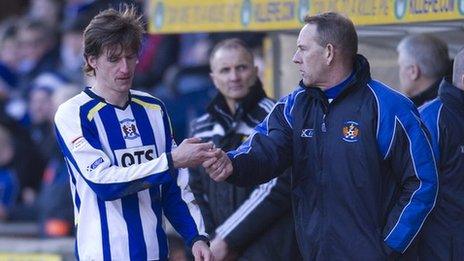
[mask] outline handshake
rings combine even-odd
[[[190,168],[202,165],[210,177],[217,182],[223,181],[232,175],[233,169],[232,163],[226,153],[220,149],[215,147],[212,142],[204,142],[199,138],[187,138],[176,148],[171,151],[173,162],[175,168]]]

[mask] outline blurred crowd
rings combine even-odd
[[[67,236],[73,234],[73,207],[66,164],[63,160],[56,143],[53,122],[54,113],[59,105],[82,90],[86,86],[92,86],[92,79],[86,77],[82,71],[83,64],[82,33],[91,18],[100,11],[109,7],[117,8],[122,3],[135,4],[143,14],[147,1],[77,0],[31,0],[23,14],[1,18],[0,23],[0,222],[38,222],[40,226],[40,235],[46,237]],[[137,89],[149,92],[163,100],[171,116],[176,141],[181,142],[188,134],[189,122],[205,112],[205,108],[216,92],[209,75],[209,52],[216,42],[229,37],[239,37],[253,48],[257,65],[262,65],[262,33],[198,33],[197,34],[167,35],[145,34],[133,86]]]

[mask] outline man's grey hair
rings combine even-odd
[[[425,34],[409,35],[402,39],[397,47],[397,51],[403,53],[407,59],[409,64],[417,64],[422,74],[428,77],[435,78],[440,78],[447,74],[450,68],[451,63],[449,57],[447,44],[441,40],[431,35]]]

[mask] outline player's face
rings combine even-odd
[[[257,80],[257,68],[253,63],[253,57],[242,48],[230,49],[223,49],[218,50],[211,61],[211,73],[210,75],[216,87],[226,100],[236,102],[245,97],[250,91],[250,89]]]
[[[307,86],[317,86],[325,80],[325,61],[326,61],[324,53],[325,47],[320,46],[317,41],[317,26],[312,24],[306,24],[301,30],[297,40],[297,49],[294,55],[292,61],[296,64],[301,75],[303,80],[303,83]]]
[[[132,81],[134,76],[135,68],[138,62],[137,53],[126,51],[128,50],[112,52],[105,48],[100,56],[96,57],[91,56],[88,60],[89,64],[95,69],[95,85],[104,91],[109,91],[123,94],[127,94],[132,85]]]

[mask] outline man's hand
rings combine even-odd
[[[236,260],[237,256],[237,252],[236,254],[235,251],[229,249],[229,248],[226,242],[222,239],[218,237],[216,237],[211,243],[211,251],[215,261],[219,261]]]
[[[233,172],[233,167],[231,161],[225,152],[219,149],[214,150],[214,156],[207,160],[203,162],[202,166],[204,167],[206,171],[212,179],[218,182],[226,180]]]
[[[183,141],[177,148],[173,149],[171,153],[173,162],[175,168],[189,168],[198,166],[206,160],[212,158],[215,154],[213,150],[214,146],[213,142],[202,143],[200,138],[188,138]]]
[[[212,261],[213,259],[213,257],[211,251],[206,243],[207,242],[201,241],[203,240],[199,240],[195,242],[192,247],[192,253],[194,257],[195,261]]]

